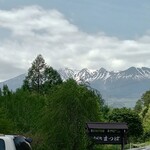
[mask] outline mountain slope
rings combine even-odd
[[[135,103],[141,96],[145,91],[150,90],[150,68],[148,68],[144,67],[140,68],[131,67],[126,70],[117,72],[111,71],[107,71],[106,69],[102,68],[98,70],[90,70],[86,68],[85,68],[81,70],[75,70],[67,68],[57,70],[61,76],[63,80],[67,80],[68,78],[72,78],[76,80],[78,82],[82,81],[87,82],[94,88],[100,91],[100,92],[105,100],[109,105],[121,107],[124,106],[128,107],[132,107],[136,104]],[[13,90],[13,91],[17,88],[21,87],[22,84],[25,77],[25,74],[23,74],[19,76],[1,83],[0,82],[0,87],[1,89],[4,84],[7,84],[9,88]]]
[[[24,78],[25,80],[25,75],[27,74],[22,74],[18,76],[8,80],[0,83],[0,87],[2,90],[3,86],[4,85],[8,85],[9,89],[13,91],[17,90],[16,89],[21,87],[23,83]]]
[[[72,72],[74,71],[69,69],[69,72],[71,72],[71,76],[67,76],[68,69],[67,68],[62,71],[58,71],[61,75],[64,80],[65,80],[70,77],[71,77],[78,81],[82,81],[89,82],[92,87],[100,91],[102,95],[106,102],[110,105],[116,106],[116,101],[119,107],[120,106],[132,107],[136,104],[135,103],[141,96],[144,92],[150,89],[150,68],[143,67],[141,68],[129,67],[127,70],[115,72],[111,71],[107,71],[106,69],[102,68],[98,70],[81,69],[83,70]]]

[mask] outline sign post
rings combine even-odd
[[[89,146],[89,150],[91,150],[94,145],[97,144],[120,144],[121,146],[121,150],[124,150],[124,146],[127,142],[126,135],[128,127],[126,123],[107,123],[95,122],[91,122],[86,124],[87,126],[87,133],[90,139],[90,141],[93,143]]]

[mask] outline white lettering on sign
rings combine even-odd
[[[120,136],[110,136],[104,135],[102,136],[93,136],[93,140],[107,142],[118,142],[122,139],[121,138]]]

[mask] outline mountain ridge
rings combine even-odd
[[[139,68],[133,67],[131,67],[127,69],[122,71],[107,71],[105,68],[101,68],[96,70],[85,68],[78,70],[67,68],[62,68],[57,70],[58,72],[61,76],[63,80],[67,80],[68,78],[72,78],[76,80],[78,82],[82,81],[87,82],[89,83],[91,87],[97,89],[101,93],[107,104],[112,106],[115,105],[116,107],[116,103],[118,103],[120,108],[120,106],[130,107],[134,107],[134,106],[136,102],[142,95],[144,93],[148,90],[150,90],[150,68],[144,67]],[[22,74],[16,77],[0,83],[0,87],[1,89],[4,84],[7,84],[9,88],[10,89],[14,91],[18,88],[20,88],[23,83],[23,81],[25,78],[26,74]]]
[[[92,78],[93,78],[92,81],[96,79],[103,79],[103,80],[118,78],[129,78],[136,79],[145,78],[149,78],[150,80],[150,68],[143,67],[141,68],[131,67],[127,69],[122,71],[116,71],[118,72],[112,71],[107,71],[106,69],[102,68],[101,68],[98,70],[93,70],[91,71],[90,69],[84,68],[81,70],[76,71],[78,70],[75,71],[75,72],[71,69],[68,68],[60,69],[58,71],[61,75],[64,80],[68,78],[68,77],[72,77],[72,78],[76,79],[76,77],[80,77],[80,79],[83,79],[88,80]],[[65,72],[65,76],[64,74]]]

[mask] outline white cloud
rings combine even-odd
[[[24,72],[30,67],[32,62],[38,54],[42,54],[48,64],[57,69],[63,67],[68,67],[73,68],[80,69],[85,67],[95,69],[99,69],[100,67],[104,67],[110,70],[116,70],[125,69],[131,66],[137,66],[139,67],[144,66],[149,67],[150,61],[149,57],[150,53],[149,49],[150,47],[150,36],[148,32],[148,34],[133,40],[121,40],[116,37],[110,37],[104,34],[105,33],[90,34],[80,31],[77,26],[70,23],[65,17],[65,16],[56,10],[45,10],[38,6],[31,6],[18,9],[9,10],[9,11],[0,10],[0,29],[10,30],[10,34],[6,38],[1,37],[0,44],[0,59],[2,63],[0,63],[0,68],[6,68],[1,73],[0,80],[9,78]]]

